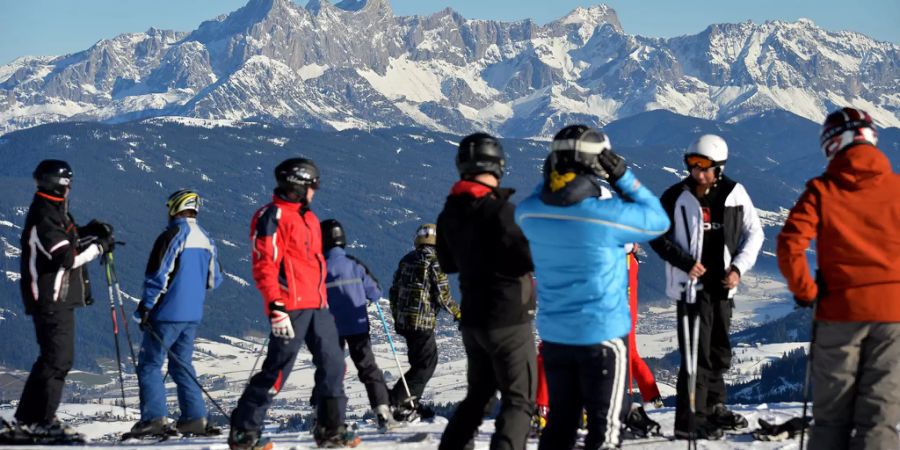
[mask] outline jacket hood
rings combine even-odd
[[[893,172],[888,158],[877,148],[868,144],[858,144],[838,153],[828,165],[825,171],[825,176],[834,180],[843,188],[849,190],[857,190],[879,185],[885,177],[882,176]]]
[[[594,177],[582,174],[576,176],[563,187],[555,191],[551,190],[548,182],[544,182],[541,188],[540,197],[545,204],[557,206],[567,206],[578,203],[587,198],[597,197],[602,198],[611,198],[611,192],[600,184],[600,182]]]
[[[346,256],[346,252],[344,248],[339,246],[336,246],[324,252],[325,260],[330,260],[336,257]]]

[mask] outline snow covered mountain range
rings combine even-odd
[[[250,0],[244,8],[203,23],[191,33],[153,29],[103,40],[83,52],[55,57],[24,57],[0,68],[0,134],[49,122],[79,120],[120,122],[140,118],[174,115],[210,119],[267,121],[284,125],[330,129],[423,126],[436,131],[463,133],[482,128],[509,137],[548,137],[564,124],[576,121],[598,125],[649,110],[664,109],[684,115],[732,123],[771,110],[786,110],[816,122],[837,105],[854,105],[868,110],[882,127],[900,127],[900,45],[876,41],[858,33],[825,31],[810,21],[725,24],[712,25],[695,35],[663,39],[626,34],[613,9],[602,5],[576,9],[562,18],[541,26],[529,20],[512,22],[466,19],[449,8],[429,16],[396,17],[387,0],[344,0],[334,5],[325,0],[312,0],[304,7],[289,0]]]

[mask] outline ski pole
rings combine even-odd
[[[148,324],[146,331],[164,348],[166,349],[169,359],[181,367],[219,411],[223,416],[230,419],[230,415],[226,413],[224,409],[216,402],[191,371],[189,366],[185,363],[167,346],[159,335],[155,331],[152,327],[152,324]]]
[[[811,331],[809,349],[807,354],[807,358],[805,372],[805,377],[803,389],[803,404],[801,421],[800,442],[799,450],[803,450],[804,446],[807,414],[808,401],[809,397],[809,390],[811,374],[811,367],[813,355],[813,347],[817,329],[817,325],[815,317],[818,302],[814,302],[812,309]]]
[[[249,385],[256,368],[263,354],[263,350],[265,350],[268,344],[270,334],[265,339],[260,348],[256,359],[248,377],[247,385]]]
[[[683,335],[685,350],[685,363],[688,376],[688,391],[690,411],[688,449],[697,448],[696,437],[696,392],[697,368],[699,336],[699,313],[691,321],[691,306],[695,305],[696,301],[696,296],[692,294],[695,284],[694,280],[690,279],[688,283],[684,307],[686,312],[682,317]],[[691,329],[691,322],[695,326]]]
[[[127,415],[127,411],[125,402],[124,383],[121,358],[121,354],[119,342],[118,324],[117,321],[114,295],[113,288],[108,275],[107,277],[108,292],[113,329],[113,336],[115,344],[116,354],[116,359],[122,399],[123,415]],[[107,266],[107,274],[109,274],[109,269]]]
[[[114,264],[114,259],[112,251],[106,254],[106,273],[107,283],[112,285],[117,299],[120,312],[123,320],[124,334],[125,334],[129,349],[131,358],[136,373],[137,369],[137,362],[131,337],[128,322],[128,316],[124,308],[121,291]],[[121,245],[125,244],[122,242],[117,242],[117,244]]]
[[[375,300],[376,310],[381,321],[392,352],[404,387],[411,407],[414,409],[416,408],[415,402],[412,398],[411,392],[404,376],[402,366],[396,351],[394,344],[381,308],[378,300]]]

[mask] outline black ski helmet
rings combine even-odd
[[[73,172],[71,167],[66,161],[52,159],[48,159],[40,162],[33,172],[33,177],[36,182],[38,190],[61,197],[65,196],[67,190],[71,184],[73,176]]]
[[[505,165],[505,156],[501,145],[497,139],[487,133],[474,133],[463,138],[459,145],[455,161],[460,177],[463,178],[489,172],[499,179],[503,176]]]
[[[304,158],[291,158],[282,162],[275,168],[274,173],[278,188],[285,193],[292,193],[300,197],[302,202],[305,202],[306,194],[308,188],[319,189],[319,171],[312,160]]]
[[[597,130],[585,125],[572,125],[564,128],[555,135],[551,145],[551,152],[544,164],[544,176],[547,180],[554,171],[560,173],[573,172],[577,174],[600,174],[605,173],[597,158],[603,151],[611,150],[611,144],[607,135],[601,131]]]
[[[323,252],[335,247],[345,247],[346,243],[346,238],[344,230],[340,222],[335,219],[328,219],[321,222],[321,228]]]

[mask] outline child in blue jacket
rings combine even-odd
[[[377,302],[383,294],[378,282],[363,263],[345,252],[346,238],[342,225],[336,219],[329,219],[321,222],[323,249],[326,259],[327,274],[326,283],[329,309],[335,319],[341,350],[349,345],[350,356],[358,370],[359,379],[365,386],[372,409],[375,413],[379,429],[383,432],[400,425],[394,420],[389,407],[390,399],[383,373],[377,364],[371,347],[367,309],[368,302]]]

